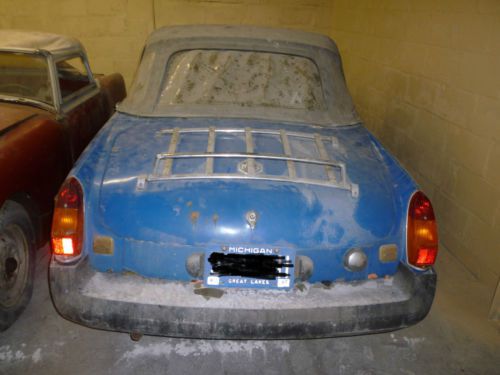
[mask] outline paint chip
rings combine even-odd
[[[193,225],[195,225],[198,221],[200,216],[200,212],[198,211],[192,211],[190,215],[190,219]]]

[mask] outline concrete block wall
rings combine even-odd
[[[500,273],[500,0],[401,0],[367,1],[334,0],[333,5],[331,36],[336,40],[342,53],[348,84],[358,109],[366,124],[399,159],[418,181],[427,195],[432,199],[438,217],[441,242],[482,281],[487,284],[493,295]]]
[[[147,35],[156,27],[184,24],[244,24],[296,28],[328,34],[330,30],[331,12],[331,1],[327,0],[103,0],[0,0],[0,28],[10,28],[36,30],[65,34],[77,37],[86,47],[93,71],[101,73],[122,72],[129,86],[132,79]]]
[[[101,73],[121,72],[129,83],[135,71],[144,42],[147,36],[153,29],[153,1],[132,0],[33,0],[0,0],[0,28],[11,28],[44,31],[68,35],[76,37],[86,46],[93,72]]]
[[[195,24],[199,23],[210,24],[243,24],[295,28],[327,34],[330,30],[332,0],[155,0],[156,27],[177,24]]]

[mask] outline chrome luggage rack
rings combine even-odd
[[[330,159],[326,150],[324,142],[330,142],[333,148],[338,147],[338,141],[335,137],[325,136],[315,133],[308,133],[290,132],[283,130],[255,129],[249,128],[227,129],[218,129],[214,127],[204,128],[169,129],[158,131],[156,136],[170,135],[170,142],[166,153],[157,154],[152,174],[138,180],[137,187],[140,191],[145,188],[146,182],[153,182],[175,180],[200,179],[210,179],[257,180],[291,182],[332,187],[347,190],[351,192],[352,197],[357,198],[359,194],[358,185],[348,182],[345,164]],[[218,133],[245,134],[246,152],[229,152],[215,153],[216,137]],[[198,153],[180,153],[176,152],[181,136],[190,133],[207,134],[207,147],[206,152]],[[260,153],[254,152],[254,135],[273,135],[279,137],[283,148],[283,154]],[[290,141],[292,137],[313,140],[320,158],[300,157],[293,157]],[[191,159],[198,158],[205,159],[205,172],[198,172],[177,174],[173,173],[173,164],[175,159]],[[298,176],[295,163],[300,163],[324,166],[326,178],[320,179],[305,178]],[[238,171],[234,173],[214,173],[214,160],[218,158],[228,158],[245,159],[238,164]],[[262,166],[257,160],[276,160],[286,162],[288,175],[266,175]]]

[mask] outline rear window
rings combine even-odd
[[[314,62],[308,58],[293,55],[253,51],[223,50],[188,50],[175,53],[169,60],[157,107],[161,108],[173,105],[194,104],[207,105],[214,104],[233,105],[247,107],[269,107],[313,111],[324,110],[325,106],[318,68]]]

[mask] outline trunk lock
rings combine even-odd
[[[247,222],[250,227],[251,231],[252,230],[255,228],[258,218],[258,216],[256,212],[252,210],[250,211],[248,211],[245,216]]]
[[[260,163],[252,159],[251,161],[247,160],[244,160],[238,163],[238,171],[246,175],[259,174],[263,173],[263,165]],[[252,172],[250,165],[249,167],[250,162],[253,166],[253,170]]]

